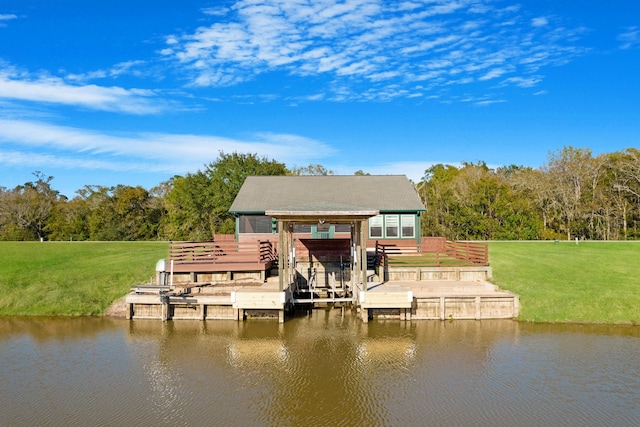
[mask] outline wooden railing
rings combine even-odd
[[[474,242],[458,242],[446,241],[445,249],[447,255],[454,258],[468,263],[474,265],[478,265],[489,266],[489,261],[488,246],[486,243]]]
[[[402,265],[418,265],[426,267],[435,266],[435,267],[457,265],[455,266],[489,265],[488,252],[488,247],[487,243],[449,241],[444,238],[434,237],[423,237],[420,243],[405,240],[381,241],[376,241],[375,248],[375,262],[379,265],[387,265],[391,264]]]
[[[213,272],[220,271],[259,270],[264,269],[271,265],[277,258],[276,252],[272,243],[268,241],[261,241],[241,243],[231,240],[222,239],[212,242],[171,242],[169,249],[169,262],[173,261],[173,269],[177,272],[201,272],[208,271]]]

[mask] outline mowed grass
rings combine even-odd
[[[169,245],[165,242],[0,242],[0,315],[100,315],[117,299],[126,294],[132,285],[148,282],[155,273],[155,265],[158,259],[166,258]]]
[[[542,322],[629,324],[640,325],[640,242],[586,242],[571,242],[489,242],[490,263],[493,270],[493,283],[520,296],[521,311],[519,319],[523,321]]]

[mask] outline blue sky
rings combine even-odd
[[[141,185],[148,189],[173,176],[201,170],[223,152],[255,153],[298,167],[319,163],[341,175],[361,170],[374,174],[404,174],[417,181],[431,164],[485,161],[489,166],[518,165],[541,167],[551,153],[567,145],[589,148],[596,154],[640,146],[640,2],[629,0],[590,1],[542,0],[517,2],[497,0],[242,0],[238,1],[2,0],[0,7],[0,186],[11,188],[34,179],[34,170],[55,177],[51,185],[69,197],[85,185]]]

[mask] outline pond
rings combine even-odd
[[[488,426],[595,425],[640,425],[640,327],[627,326],[547,325],[523,324],[508,320],[478,321],[375,321],[365,324],[349,311],[323,310],[279,324],[272,320],[252,319],[245,321],[133,321],[103,318],[0,318],[0,425],[24,426],[47,425],[87,425],[120,426],[195,425],[343,426],[484,425]]]

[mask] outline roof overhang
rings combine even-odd
[[[265,215],[270,216],[279,220],[284,220],[302,223],[314,223],[322,221],[328,223],[349,223],[355,221],[362,221],[379,214],[379,210],[365,210],[343,211],[319,211],[275,210],[265,211]]]

